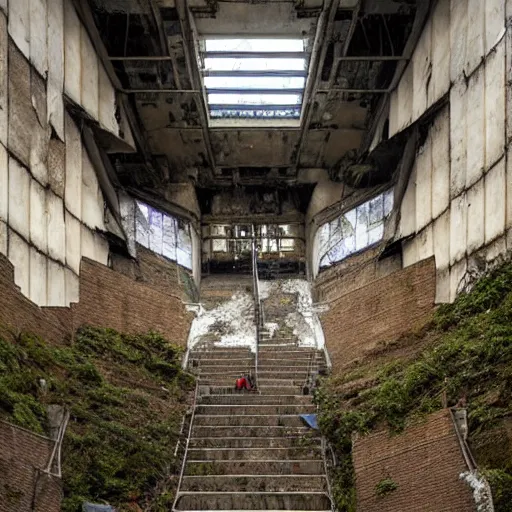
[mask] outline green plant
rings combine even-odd
[[[375,487],[375,491],[378,497],[384,497],[388,495],[394,491],[398,489],[398,484],[389,478],[386,478],[381,480],[377,483]]]

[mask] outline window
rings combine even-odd
[[[391,189],[349,211],[321,227],[317,233],[317,237],[320,256],[320,268],[329,266],[340,261],[354,253],[362,250],[380,241],[384,234],[384,221],[390,213],[393,207],[393,190]]]
[[[136,201],[136,215],[135,220],[136,226],[135,237],[137,242],[154,252],[174,261],[188,269],[192,269],[192,242],[190,230],[190,226],[175,218],[141,202]]]
[[[306,52],[304,39],[266,38],[206,38],[202,40],[200,56],[203,79],[207,97],[210,119],[299,119],[300,117],[307,71],[308,53]]]

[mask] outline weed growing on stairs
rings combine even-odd
[[[334,499],[339,511],[355,511],[354,479],[351,457],[351,439],[353,433],[364,434],[386,425],[394,432],[399,432],[412,420],[441,409],[444,394],[450,407],[462,402],[467,403],[470,433],[470,444],[477,445],[482,437],[498,428],[512,416],[512,264],[506,264],[480,280],[469,293],[461,295],[453,305],[446,305],[439,308],[431,325],[421,336],[433,341],[413,359],[394,362],[376,369],[375,360],[361,363],[359,367],[351,370],[351,376],[331,377],[323,382],[316,394],[316,400],[320,407],[319,426],[333,447],[337,460],[333,489]],[[489,477],[497,512],[512,512],[512,448],[504,456],[502,452],[492,457],[486,449],[486,460],[482,459],[481,468]]]
[[[398,488],[398,484],[388,477],[379,481],[375,488],[376,495],[380,497],[384,497],[396,490]]]
[[[71,414],[63,449],[63,477],[64,491],[63,512],[79,512],[84,500],[109,502],[122,511],[135,502],[146,510],[156,512],[167,510],[173,501],[176,476],[179,472],[174,459],[174,450],[193,379],[181,370],[181,349],[154,333],[136,336],[123,335],[108,329],[82,328],[77,333],[73,345],[57,347],[48,345],[37,337],[23,334],[14,343],[0,338],[0,416],[14,423],[39,433],[45,433],[48,427],[45,405],[62,404],[69,407]],[[43,388],[40,384],[41,378],[47,383]]]

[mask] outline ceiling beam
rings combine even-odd
[[[211,70],[207,70],[202,74],[206,77],[281,77],[307,77],[307,70],[231,70],[225,71]]]
[[[284,88],[276,89],[259,89],[237,88],[206,88],[207,94],[249,94],[268,95],[266,94],[278,95],[295,94],[302,95],[304,91],[302,88],[292,88],[288,89]]]
[[[272,59],[276,58],[285,59],[304,59],[308,56],[308,52],[279,52],[237,51],[210,51],[201,53],[204,58],[234,58],[238,59],[253,58],[265,58]]]

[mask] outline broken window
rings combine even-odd
[[[174,261],[188,269],[192,270],[192,242],[190,228],[189,224],[141,202],[137,201],[136,206],[135,224],[136,228],[136,241],[140,244],[154,252]]]
[[[320,256],[320,268],[332,265],[340,261],[354,253],[362,250],[380,241],[384,234],[384,221],[390,213],[393,207],[393,190],[391,189],[347,212],[328,223],[324,224],[317,232],[317,237]]]
[[[202,40],[201,44],[200,59],[210,118],[267,119],[300,119],[309,55],[306,51],[305,40],[301,38],[288,39],[284,38],[208,38]]]

